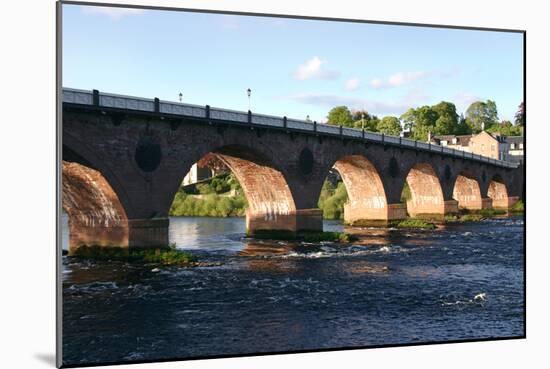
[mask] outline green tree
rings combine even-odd
[[[514,125],[509,121],[507,120],[503,120],[503,121],[497,124],[492,125],[487,131],[491,133],[498,133],[502,135],[509,136],[523,136],[523,127],[519,125]]]
[[[393,116],[386,116],[380,120],[377,126],[377,130],[382,133],[395,136],[399,136],[399,135],[401,131],[401,127],[400,122],[398,118]]]
[[[515,124],[523,126],[525,125],[525,105],[523,101],[518,107],[518,110],[515,115]]]
[[[363,128],[368,131],[378,132],[377,127],[380,120],[377,116],[369,114],[366,110],[360,110],[352,112],[353,127],[359,129]]]
[[[432,106],[432,110],[437,113],[438,117],[435,123],[434,133],[439,135],[450,134],[455,134],[458,124],[458,115],[456,111],[456,106],[452,103],[443,101]]]
[[[496,104],[493,100],[487,100],[486,102],[478,101],[474,102],[470,105],[466,111],[466,120],[468,124],[471,128],[474,133],[477,133],[484,129],[489,129],[493,125],[498,123],[498,114]]]
[[[416,109],[410,109],[400,117],[404,120],[406,124],[410,125],[412,129],[412,137],[417,140],[427,141],[429,132],[434,133],[436,122],[439,117],[436,111],[429,106],[423,106]]]
[[[468,124],[463,114],[462,113],[458,119],[458,122],[454,132],[454,134],[459,135],[468,135],[472,133],[472,129],[471,128]]]
[[[345,106],[338,106],[331,109],[328,114],[327,119],[327,123],[335,125],[341,125],[351,127],[353,122],[352,116],[350,110]]]
[[[413,130],[416,118],[416,113],[415,109],[411,108],[409,108],[406,112],[401,115],[400,118],[403,123],[403,125],[404,129],[412,131]]]

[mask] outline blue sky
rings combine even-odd
[[[434,104],[443,100],[455,103],[460,114],[472,101],[491,99],[496,101],[500,119],[512,119],[523,96],[523,34],[517,33],[461,30],[258,17],[67,5],[63,9],[63,86],[177,101],[179,92],[183,94],[183,102],[242,110],[248,110],[247,88],[252,89],[251,108],[254,112],[304,119],[308,114],[313,120],[324,121],[330,108],[337,105],[346,105],[353,109],[364,109],[379,116],[399,115],[411,107]]]

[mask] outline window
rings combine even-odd
[[[453,138],[452,140],[452,144],[457,144],[457,138]]]
[[[524,143],[520,143],[519,145],[519,149],[523,150],[524,145],[522,144]]]
[[[510,144],[510,149],[513,150],[515,149],[515,144],[513,143]]]
[[[441,140],[441,144],[442,146],[446,146],[447,145],[447,141],[445,140],[443,140],[442,142]]]

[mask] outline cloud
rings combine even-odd
[[[399,116],[410,108],[415,108],[419,106],[430,104],[430,98],[422,88],[413,88],[403,95],[397,97],[391,101],[384,101],[366,98],[332,95],[309,93],[305,93],[279,97],[292,100],[304,104],[319,106],[325,108],[331,108],[335,106],[345,105],[354,110],[365,110],[370,113],[383,116],[386,115],[394,115]]]
[[[316,56],[315,56],[299,66],[294,73],[294,78],[301,81],[311,79],[334,79],[338,77],[339,73],[335,71],[331,71],[327,70],[323,67],[327,62],[323,60]]]
[[[357,78],[351,78],[345,82],[345,84],[344,88],[349,91],[353,91],[358,89],[360,85],[360,80]]]
[[[417,71],[415,72],[399,72],[392,75],[385,79],[376,78],[371,80],[370,86],[375,89],[387,88],[398,87],[409,84],[413,82],[430,76],[430,73],[421,71]]]
[[[427,104],[430,98],[427,94],[423,88],[417,87],[411,89],[401,98],[401,102],[405,104],[409,105],[409,107],[415,107]]]
[[[470,104],[476,101],[484,101],[485,99],[475,95],[468,92],[459,92],[453,96],[453,100],[457,106],[458,110],[464,111],[468,108]]]
[[[126,16],[131,15],[141,14],[146,11],[143,9],[128,8],[114,7],[87,6],[82,7],[82,12],[86,14],[90,14],[103,15],[107,16],[113,20],[118,20]]]
[[[439,76],[443,79],[453,78],[454,77],[458,76],[461,72],[459,68],[458,67],[454,67],[454,68],[447,70],[441,71],[439,72]]]
[[[299,94],[286,97],[289,99],[301,103],[331,108],[335,106],[344,105],[349,107],[354,110],[366,110],[374,114],[383,115],[399,115],[406,111],[411,106],[403,102],[391,103],[363,98],[348,97],[333,95],[309,94]]]

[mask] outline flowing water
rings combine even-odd
[[[413,231],[378,229],[345,229],[360,235],[360,240],[349,247],[328,243],[314,244],[244,240],[244,218],[170,218],[170,240],[205,261],[222,263],[218,266],[188,268],[168,267],[156,271],[153,266],[113,262],[89,262],[63,257],[63,362],[68,364],[149,360],[243,354],[455,340],[521,336],[524,332],[524,290],[523,217],[515,217],[441,227],[434,231]],[[325,221],[325,230],[343,230],[341,223]],[[64,218],[64,244],[67,245],[67,226]]]

